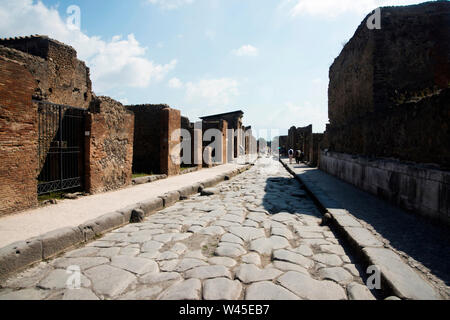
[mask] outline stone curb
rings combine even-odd
[[[402,299],[409,300],[438,300],[442,298],[433,287],[407,264],[392,250],[385,248],[384,244],[375,237],[372,232],[359,223],[347,210],[340,208],[339,204],[328,196],[323,190],[318,187],[309,179],[296,174],[287,164],[280,160],[281,163],[292,176],[303,184],[306,191],[323,212],[331,215],[331,222],[338,232],[342,234],[364,260],[368,266],[377,266],[380,272],[383,285],[387,287],[392,293]]]
[[[153,175],[136,178],[132,179],[132,185],[137,185],[149,183],[164,179],[167,179],[168,177],[168,176],[164,174],[162,175]]]
[[[167,207],[171,206],[177,202],[200,192],[202,188],[211,187],[219,183],[230,179],[250,169],[253,165],[246,165],[245,167],[237,169],[231,171],[177,190],[169,192],[161,196],[137,203],[111,213],[106,214],[86,222],[76,227],[61,228],[33,238],[23,241],[18,241],[0,249],[0,281],[16,273],[21,271],[34,264],[56,256],[61,253],[80,244],[87,243],[92,240],[103,235],[108,232],[125,225],[129,224],[133,211],[138,209],[143,211],[146,217]]]

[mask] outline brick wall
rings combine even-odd
[[[31,99],[36,84],[32,76],[22,64],[0,57],[0,183],[0,215],[28,208],[37,204],[37,183],[36,179],[38,162],[37,155],[37,109],[33,105]]]
[[[312,125],[304,127],[298,127],[298,128],[294,126],[289,129],[288,140],[287,145],[288,143],[287,150],[292,148],[294,152],[297,150],[301,150],[304,154],[304,161],[311,162],[312,158],[311,147],[313,146],[313,142]]]
[[[221,134],[220,141],[215,144],[221,150],[213,150],[212,155],[214,164],[224,164],[228,162],[227,149],[228,151],[228,122],[225,120],[219,120],[215,121],[202,121],[203,136],[207,130],[211,129],[215,129],[219,130]],[[210,145],[213,141],[203,141],[203,150]],[[221,152],[221,157],[218,157],[216,153]],[[213,140],[216,141],[216,136]]]
[[[98,97],[91,102],[90,111],[87,117],[87,129],[91,133],[86,139],[86,184],[87,190],[91,193],[98,193],[117,189],[131,184],[132,176],[133,143],[134,125],[134,115],[121,104],[107,97]]]

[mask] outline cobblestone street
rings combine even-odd
[[[164,299],[168,300],[189,299],[223,299],[227,300],[250,299],[375,299],[365,286],[358,270],[361,270],[349,256],[328,227],[320,226],[321,214],[296,180],[274,159],[263,158],[258,160],[252,169],[207,191],[204,195],[193,196],[151,216],[141,223],[128,225],[112,232],[84,247],[70,251],[50,261],[44,262],[6,281],[0,290],[0,299]],[[66,285],[69,275],[66,268],[78,265],[81,270],[81,289],[68,289]]]

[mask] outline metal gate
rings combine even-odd
[[[38,152],[39,169],[38,182],[38,194],[40,195],[52,192],[79,188],[83,186],[84,164],[84,154],[85,110],[69,106],[55,104],[47,102],[35,101],[38,105],[38,137],[39,141]]]

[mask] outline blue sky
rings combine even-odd
[[[42,1],[24,0],[0,0],[0,37],[35,34],[45,34],[76,47],[79,57],[90,66],[94,90],[99,95],[107,95],[127,104],[150,103],[165,103],[180,110],[194,122],[200,116],[242,109],[245,113],[244,123],[258,129],[278,129],[283,135],[291,125],[302,126],[313,124],[314,132],[323,132],[328,121],[327,89],[329,67],[366,15],[378,6],[419,3],[413,0],[221,0],[142,0],[126,1],[104,0],[86,1],[46,0]],[[67,7],[77,5],[81,11],[81,30],[67,28]]]

